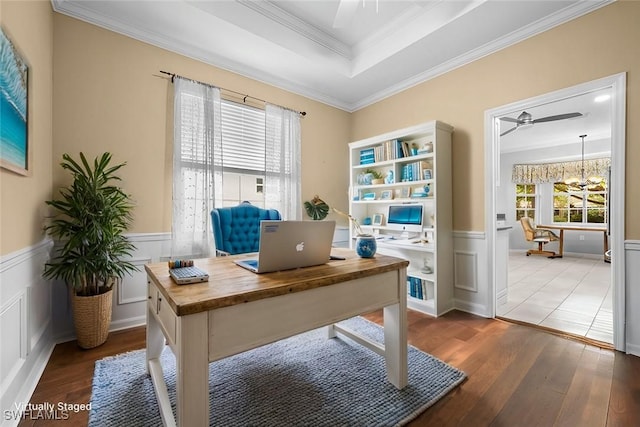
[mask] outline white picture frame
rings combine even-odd
[[[377,226],[382,226],[384,221],[384,215],[381,213],[375,213],[372,218],[372,225]]]

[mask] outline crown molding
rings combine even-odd
[[[302,20],[280,8],[270,1],[236,0],[240,4],[293,31],[311,41],[322,46],[343,57],[349,60],[353,59],[353,55],[351,47],[312,25]]]
[[[589,2],[582,2],[571,5],[560,12],[522,28],[498,39],[441,64],[396,84],[388,87],[357,102],[350,105],[350,112],[359,110],[422,83],[454,70],[489,55],[577,18],[614,2],[616,0],[600,0]]]
[[[347,112],[353,112],[390,97],[396,94],[477,60],[612,3],[616,0],[581,1],[568,6],[559,12],[520,29],[498,39],[400,82],[386,87],[354,102],[345,101],[334,95],[323,93],[300,82],[266,73],[262,70],[233,61],[199,48],[174,41],[159,33],[147,29],[137,28],[122,20],[117,20],[98,14],[83,6],[81,2],[71,3],[67,0],[50,0],[55,11],[126,36],[191,58],[214,66],[300,95]],[[307,38],[343,56],[352,54],[351,49],[315,27],[311,27],[269,2],[256,2],[241,0],[242,4],[253,9],[269,18],[277,21]]]

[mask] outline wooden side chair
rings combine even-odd
[[[532,254],[539,255],[544,255],[550,258],[556,258],[556,252],[547,250],[544,250],[544,246],[550,242],[559,240],[558,236],[550,230],[542,229],[534,227],[531,221],[531,218],[525,216],[520,219],[521,225],[522,225],[526,240],[532,242],[537,243],[537,249],[531,249],[527,251],[526,255],[529,256]]]

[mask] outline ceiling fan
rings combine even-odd
[[[537,123],[548,122],[562,120],[582,116],[582,113],[576,112],[550,116],[545,117],[537,119],[533,119],[531,114],[525,111],[523,111],[517,118],[505,117],[501,117],[500,120],[509,122],[516,123],[516,126],[500,134],[500,136],[506,135],[521,127],[526,126],[528,127]]]

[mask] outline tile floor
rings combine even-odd
[[[612,312],[611,265],[603,261],[601,256],[578,254],[565,254],[562,259],[549,259],[545,257],[532,255],[527,257],[524,251],[511,251],[509,259],[509,282],[507,303],[497,307],[497,314],[501,317],[539,325],[609,343],[613,343],[613,316]]]

